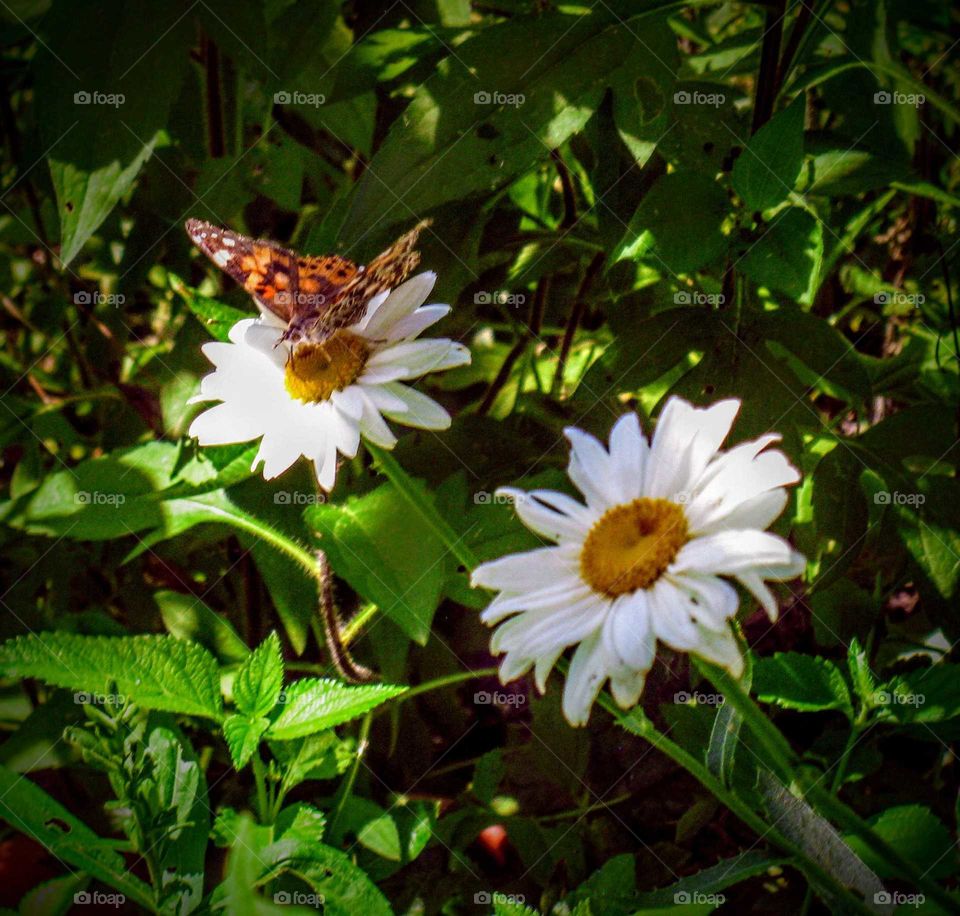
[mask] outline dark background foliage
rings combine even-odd
[[[951,4],[924,0],[556,4],[545,2],[232,0],[29,2],[0,3],[3,152],[0,177],[2,637],[57,631],[29,660],[20,642],[1,647],[2,693],[0,903],[20,912],[85,912],[73,895],[124,893],[126,909],[292,911],[276,894],[324,894],[329,912],[523,912],[630,913],[687,904],[697,911],[823,910],[839,904],[803,863],[809,854],[848,886],[853,852],[908,904],[927,891],[854,838],[838,852],[820,815],[792,809],[765,783],[770,751],[717,704],[718,691],[684,658],[661,652],[642,699],[649,719],[800,849],[796,855],[752,828],[635,729],[597,708],[587,730],[569,729],[559,711],[560,675],[540,699],[526,679],[500,688],[463,560],[361,453],[341,468],[333,496],[319,503],[306,467],[268,484],[248,472],[255,445],[199,450],[185,433],[198,408],[186,405],[208,367],[199,346],[253,310],[249,298],[193,251],[181,225],[194,216],[313,253],[341,253],[362,262],[427,215],[422,263],[439,274],[434,300],[455,305],[441,331],[471,346],[473,364],[421,383],[456,418],[449,433],[406,432],[394,453],[415,495],[481,560],[535,543],[492,492],[501,484],[565,486],[562,427],[574,423],[603,437],[624,408],[639,410],[647,428],[669,392],[704,404],[732,394],[744,402],[733,441],[775,430],[804,478],[778,526],[811,560],[806,582],[792,584],[774,627],[745,599],[742,628],[755,653],[752,692],[789,740],[797,768],[852,808],[930,880],[956,882],[957,590],[960,573],[957,340],[958,16]],[[311,762],[281,815],[257,796],[294,770],[290,740],[271,741],[240,767],[218,694],[273,630],[258,673],[331,676],[307,556],[319,544],[328,552],[354,653],[387,681],[419,692],[316,724]],[[188,663],[212,674],[215,699],[168,702],[120,688],[110,655],[67,637],[169,634],[204,650],[201,656],[135,656],[175,683]],[[164,892],[164,868],[197,878]],[[313,864],[295,875],[276,843]],[[263,700],[237,693],[238,720]],[[141,900],[119,876],[127,872],[148,888]],[[190,790],[167,781],[178,759]]]

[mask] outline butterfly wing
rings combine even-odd
[[[284,338],[295,342],[305,339],[320,343],[341,328],[352,325],[362,318],[370,300],[379,293],[395,288],[409,276],[419,263],[421,254],[415,250],[420,233],[430,225],[431,220],[423,220],[363,268],[355,268],[351,273],[335,278],[344,281],[342,286],[321,311],[313,313],[297,307]],[[320,260],[343,260],[333,257]]]
[[[200,250],[250,294],[261,308],[270,311],[286,323],[308,314],[317,320],[327,305],[335,300],[338,293],[357,272],[357,267],[351,262],[337,256],[319,257],[301,257],[295,252],[271,241],[254,239],[200,220],[192,219],[186,222],[187,233]]]

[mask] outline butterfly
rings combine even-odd
[[[378,294],[396,287],[410,275],[421,259],[416,245],[420,234],[431,222],[423,220],[363,267],[339,255],[305,256],[272,241],[255,239],[198,219],[188,219],[185,225],[187,233],[196,246],[249,293],[260,308],[269,312],[288,324],[281,339],[295,347],[299,343],[321,344],[342,328],[352,325],[362,318],[371,299]]]

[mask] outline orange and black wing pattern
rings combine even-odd
[[[396,287],[412,273],[421,259],[416,247],[420,233],[430,224],[429,220],[422,221],[363,268],[338,255],[303,256],[274,242],[254,239],[197,219],[186,222],[186,230],[194,244],[219,267],[247,290],[259,306],[273,313],[288,325],[282,339],[293,344],[303,341],[319,343],[362,318],[370,300],[379,293]]]
[[[338,256],[305,257],[272,241],[254,239],[197,219],[191,219],[186,222],[187,233],[200,250],[250,294],[259,305],[287,323],[308,315],[317,321],[359,270],[353,262]]]

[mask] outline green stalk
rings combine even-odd
[[[367,442],[367,447],[380,469],[414,511],[467,570],[474,568],[479,562],[478,558],[455,531],[436,511],[432,506],[425,503],[414,483],[389,451]]]
[[[862,818],[825,788],[821,787],[816,779],[799,769],[796,755],[783,735],[763,713],[738,681],[717,666],[698,660],[697,665],[724,694],[734,706],[766,752],[782,782],[789,788],[797,790],[823,816],[844,830],[859,837],[876,855],[883,859],[906,880],[938,902],[948,911],[956,911],[956,901],[941,887],[902,855],[898,850],[877,834]]]

